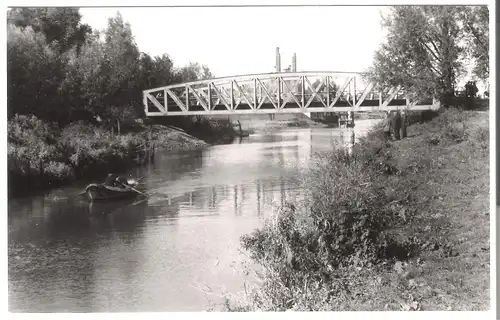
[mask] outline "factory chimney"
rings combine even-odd
[[[292,72],[296,72],[297,70],[296,57],[296,53],[294,53],[292,59]]]
[[[279,49],[279,47],[277,47],[276,50],[276,64],[275,69],[276,67],[276,72],[281,72],[281,59]]]

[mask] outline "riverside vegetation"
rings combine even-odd
[[[9,191],[13,196],[31,190],[73,181],[77,179],[103,176],[108,172],[118,172],[144,163],[152,150],[162,150],[173,151],[190,150],[206,147],[208,142],[195,137],[201,137],[210,142],[221,142],[221,138],[232,139],[236,133],[231,123],[220,120],[203,119],[199,122],[193,123],[189,120],[185,121],[190,124],[186,130],[159,124],[146,125],[136,124],[124,127],[125,131],[118,135],[102,127],[83,122],[72,123],[61,130],[57,125],[43,121],[34,116],[15,115],[8,123],[8,155]],[[30,190],[26,190],[26,186],[30,186]]]
[[[262,229],[242,237],[242,245],[257,266],[246,271],[254,271],[261,283],[241,297],[227,297],[223,308],[230,311],[280,311],[289,310],[312,311],[383,310],[485,310],[489,308],[489,132],[487,113],[448,109],[430,121],[409,126],[408,138],[398,141],[385,141],[378,127],[358,143],[351,154],[341,149],[317,156],[315,165],[303,178],[306,200],[299,203],[289,203],[277,209]]]
[[[161,120],[147,125],[136,123],[135,119],[145,119],[142,103],[142,89],[214,77],[208,68],[195,62],[183,67],[175,67],[171,58],[166,54],[154,57],[141,52],[135,43],[130,25],[124,21],[120,13],[109,19],[106,30],[92,30],[90,26],[81,23],[81,16],[78,8],[14,8],[8,10],[7,42],[8,100],[8,163],[9,197],[39,187],[46,187],[84,177],[99,176],[111,170],[121,170],[144,161],[144,151],[152,146],[174,150],[198,148],[210,143],[229,140],[237,135],[231,124],[223,120],[200,119],[189,117],[177,117]],[[173,130],[172,126],[185,130]]]

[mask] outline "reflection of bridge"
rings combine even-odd
[[[146,116],[205,115],[223,115],[253,113],[288,113],[369,111],[390,110],[409,108],[413,110],[427,110],[439,107],[434,101],[411,101],[405,97],[405,93],[398,87],[375,91],[376,83],[364,81],[362,74],[341,72],[287,72],[247,75],[212,79],[173,85],[146,90],[142,93]],[[363,89],[358,91],[357,86]]]

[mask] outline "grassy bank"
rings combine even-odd
[[[139,125],[132,126],[124,134],[114,134],[108,130],[88,124],[76,123],[62,129],[33,117],[17,116],[8,122],[8,152],[9,196],[15,196],[36,189],[67,183],[83,177],[87,178],[101,176],[108,172],[120,172],[130,167],[144,163],[149,147],[154,145],[156,150],[165,149],[171,151],[190,150],[205,147],[207,143],[181,130],[161,125],[153,125],[149,126]],[[200,128],[197,133],[207,132],[207,128]]]
[[[489,308],[489,144],[488,113],[452,110],[445,111],[431,121],[413,124],[408,131],[408,139],[386,142],[377,129],[356,145],[351,155],[342,150],[316,157],[317,165],[304,176],[304,188],[307,200],[301,203],[290,203],[276,211],[263,228],[242,238],[242,245],[259,267],[257,272],[262,284],[247,293],[245,299],[227,299],[225,308],[232,311],[273,310],[321,310],[325,311],[372,310],[485,310]]]

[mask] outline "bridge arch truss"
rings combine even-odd
[[[221,115],[259,113],[298,113],[321,112],[359,112],[404,109],[423,110],[439,108],[433,100],[422,101],[416,100],[410,101],[400,87],[377,89],[376,83],[364,80],[363,74],[340,72],[287,72],[247,75],[210,79],[155,88],[143,91],[143,101],[146,115],[150,117],[163,116],[190,115]]]

